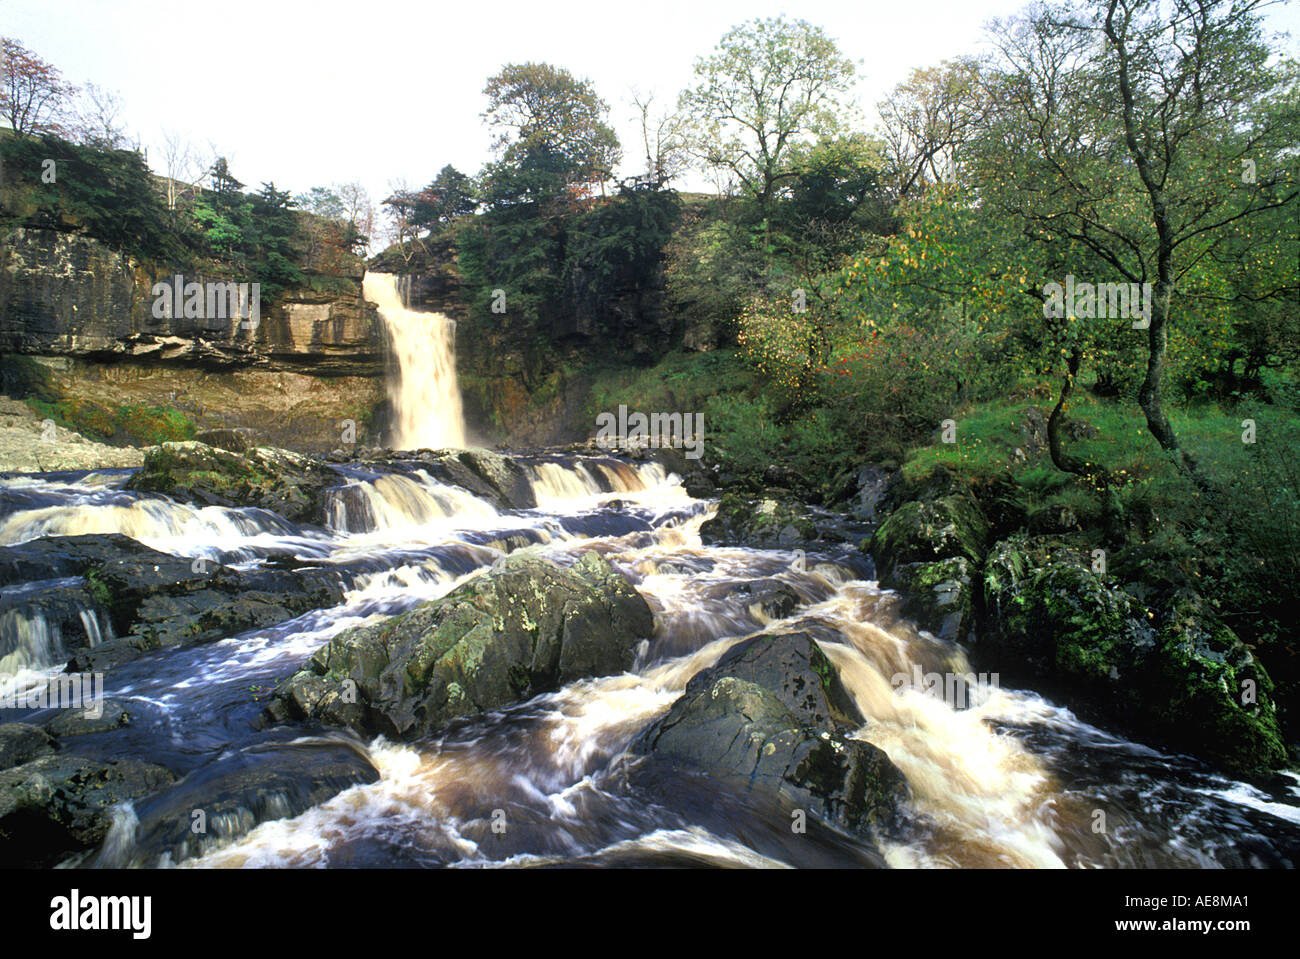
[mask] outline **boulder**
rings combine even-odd
[[[175,864],[244,835],[261,823],[296,816],[352,786],[376,782],[380,775],[357,744],[335,739],[254,746],[221,758],[193,772],[169,788],[135,804],[136,824],[130,841],[103,850],[96,865],[118,867],[128,865],[157,866],[165,860]]]
[[[191,441],[166,443],[147,449],[143,467],[128,480],[126,488],[144,492],[160,493],[185,502],[230,507],[256,507],[269,510],[294,523],[323,524],[326,518],[326,489],[344,484],[345,477],[324,463],[289,451],[263,447],[238,452]]]
[[[742,584],[736,588],[747,600],[746,606],[751,615],[764,624],[776,620],[786,618],[798,607],[800,600],[798,595],[792,587],[778,580],[770,579]]]
[[[41,756],[22,765],[0,772],[0,866],[52,867],[71,854],[88,850],[101,843],[110,830],[114,805],[148,795],[170,784],[175,777],[166,769],[134,759],[103,760],[61,753]]]
[[[279,686],[263,720],[270,722],[312,717],[365,732],[410,738],[427,732],[457,717],[472,715],[551,691],[580,678],[611,674],[631,668],[636,645],[653,632],[653,614],[625,577],[591,551],[568,570],[528,553],[512,554],[443,597],[378,624],[345,630],[314,655],[306,668]]]
[[[928,562],[962,556],[977,565],[982,557],[989,530],[988,523],[972,496],[965,492],[948,494],[932,500],[913,500],[896,509],[879,527],[873,535],[868,548],[875,562],[880,583],[891,588],[901,588],[902,583],[894,578],[894,571],[903,564]]]
[[[1058,538],[1017,536],[998,543],[990,550],[981,576],[986,617],[976,650],[981,659],[1008,675],[1019,676],[1093,719],[1118,722],[1130,731],[1205,758],[1236,773],[1257,774],[1286,765],[1286,758],[1272,698],[1273,682],[1249,649],[1190,592],[1182,592],[1165,611],[1149,609],[1112,579],[1094,571],[1089,551]]]
[[[20,722],[10,722],[0,725],[0,770],[6,770],[16,766],[20,766],[32,760],[54,752],[55,746],[53,738],[44,730],[37,726]]]
[[[645,731],[632,748],[657,760],[703,771],[733,790],[789,802],[841,828],[862,834],[891,822],[907,792],[904,777],[879,748],[845,735],[864,721],[819,645],[804,633],[759,636],[731,647],[718,663],[693,677],[667,714]]]
[[[819,538],[817,527],[801,507],[771,498],[753,498],[737,493],[726,493],[721,497],[715,515],[701,526],[700,535],[704,544],[748,546],[758,548],[790,549]]]
[[[950,641],[964,641],[971,635],[975,622],[975,585],[972,580],[974,565],[965,555],[927,562],[906,563],[892,567],[888,584],[903,594],[902,614],[939,638]]]

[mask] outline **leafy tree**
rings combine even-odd
[[[543,63],[509,64],[487,82],[484,91],[490,103],[483,116],[490,126],[500,131],[495,143],[502,165],[493,169],[494,174],[506,174],[509,170],[530,171],[527,196],[556,196],[608,181],[621,155],[616,135],[606,122],[608,107],[587,80],[575,78],[569,71]],[[539,174],[551,174],[550,182],[541,185]]]
[[[1227,0],[1091,0],[1076,7],[1046,7],[997,28],[1003,66],[988,88],[994,97],[982,154],[981,195],[1034,239],[1063,244],[1075,263],[1092,262],[1090,275],[1121,282],[1153,285],[1144,370],[1136,395],[1151,434],[1187,473],[1202,482],[1194,457],[1180,445],[1163,407],[1171,318],[1189,316],[1174,299],[1175,289],[1191,282],[1206,258],[1249,224],[1295,202],[1300,194],[1283,152],[1297,141],[1297,117],[1268,108],[1285,91],[1286,73],[1270,62],[1270,52],[1260,33],[1259,2]],[[1076,338],[1065,354],[1071,373],[1079,368],[1087,345]],[[1256,183],[1242,184],[1243,159],[1260,168]],[[1112,337],[1135,335],[1116,328]]]
[[[936,67],[914,70],[906,81],[895,88],[890,97],[879,105],[890,178],[897,198],[912,197],[927,185],[951,181],[957,175],[962,148],[977,132],[986,105],[980,65],[970,57],[942,63]]]
[[[7,37],[0,37],[0,114],[18,135],[47,134],[62,135],[66,132],[64,122],[75,87],[64,81],[60,71],[15,40]]]
[[[276,189],[273,182],[264,183],[249,203],[252,229],[246,240],[251,268],[259,280],[264,295],[273,296],[283,288],[303,282],[304,276],[297,264],[301,257],[299,225],[290,193]]]
[[[732,29],[722,38],[714,54],[696,61],[697,85],[681,94],[680,113],[697,119],[692,136],[692,152],[711,166],[727,169],[768,218],[779,187],[798,175],[790,162],[791,149],[804,138],[827,138],[838,131],[841,111],[840,99],[851,87],[855,67],[821,29],[802,20],[758,19]]]
[[[331,220],[345,220],[345,209],[343,201],[335,191],[325,187],[317,186],[295,196],[294,201],[297,207],[316,216]]]
[[[445,227],[458,217],[473,213],[478,208],[477,193],[473,180],[450,165],[445,165],[437,176],[417,197],[411,213],[415,225],[435,230]]]

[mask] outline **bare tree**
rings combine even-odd
[[[374,205],[368,192],[358,180],[335,185],[335,190],[343,204],[345,217],[365,241],[367,250],[373,242],[376,230]]]
[[[89,82],[82,90],[75,107],[74,136],[80,143],[101,149],[112,150],[125,149],[139,146],[138,136],[134,141],[129,139],[120,118],[123,107],[120,95]]]
[[[646,174],[661,183],[678,175],[688,166],[690,159],[686,151],[687,139],[687,127],[680,114],[673,111],[654,109],[655,97],[653,93],[644,94],[634,89],[631,92],[631,103],[636,108],[643,146],[646,165]]]
[[[162,130],[162,154],[166,184],[168,209],[174,211],[179,200],[188,195],[192,195],[199,189],[207,175],[208,164],[202,161],[193,146],[181,133],[171,130]]]

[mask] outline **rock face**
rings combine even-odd
[[[997,663],[1006,673],[1026,676],[1077,708],[1111,717],[1239,772],[1256,773],[1284,765],[1286,757],[1272,700],[1273,682],[1245,645],[1190,593],[1184,593],[1159,616],[1117,585],[1094,572],[1088,552],[1057,539],[1016,537],[996,544],[986,559],[982,579],[988,620],[979,642],[981,658]]]
[[[311,610],[341,603],[344,592],[338,572],[324,568],[235,570],[210,561],[182,559],[152,549],[122,534],[92,535],[41,538],[17,546],[0,548],[0,585],[83,576],[85,586],[55,586],[23,596],[23,602],[44,611],[68,608],[64,640],[80,635],[82,647],[72,649],[71,671],[90,671],[109,668],[149,650],[224,638],[246,630],[274,625]],[[117,638],[90,646],[78,615],[83,608],[111,625]]]
[[[644,733],[633,749],[661,760],[702,770],[737,791],[752,791],[778,797],[846,830],[862,833],[890,821],[907,790],[903,776],[879,748],[845,735],[864,721],[819,645],[804,633],[758,636],[732,647],[714,666],[694,676],[667,714]]]
[[[171,773],[161,767],[133,759],[101,760],[72,755],[56,754],[43,756],[0,773],[0,866],[53,866],[69,854],[94,847],[107,836],[112,822],[112,806],[155,792],[175,780]]]
[[[375,307],[362,299],[359,275],[351,279],[354,288],[346,294],[322,294],[309,290],[289,291],[275,303],[262,302],[258,324],[241,324],[238,319],[154,317],[154,283],[175,283],[174,270],[147,271],[144,266],[88,237],[40,229],[8,229],[0,245],[0,351],[51,356],[137,357],[169,362],[202,363],[210,368],[254,366],[296,372],[308,368],[317,375],[360,374],[382,376],[382,350]],[[211,276],[184,275],[184,282],[253,282],[257,277]]]
[[[569,570],[531,555],[515,554],[445,596],[374,626],[356,627],[340,634],[311,658],[307,668],[280,685],[264,718],[271,722],[310,717],[362,731],[409,738],[431,731],[456,717],[471,715],[553,690],[576,679],[619,672],[632,666],[635,645],[653,631],[653,616],[647,604],[625,578],[595,553],[587,553]]]
[[[165,443],[146,452],[144,466],[126,483],[126,488],[146,492],[162,493],[182,501],[208,505],[257,507],[273,511],[291,522],[323,525],[326,519],[325,490],[345,483],[345,477],[333,469],[306,456],[268,447],[236,452],[191,441]]]

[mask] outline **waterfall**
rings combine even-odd
[[[363,296],[376,305],[385,325],[392,357],[397,369],[389,376],[388,391],[393,413],[393,446],[404,449],[464,447],[466,443],[460,394],[457,382],[454,356],[455,322],[441,313],[418,312],[407,308],[399,286],[399,277],[393,274],[367,272],[363,281]]]

